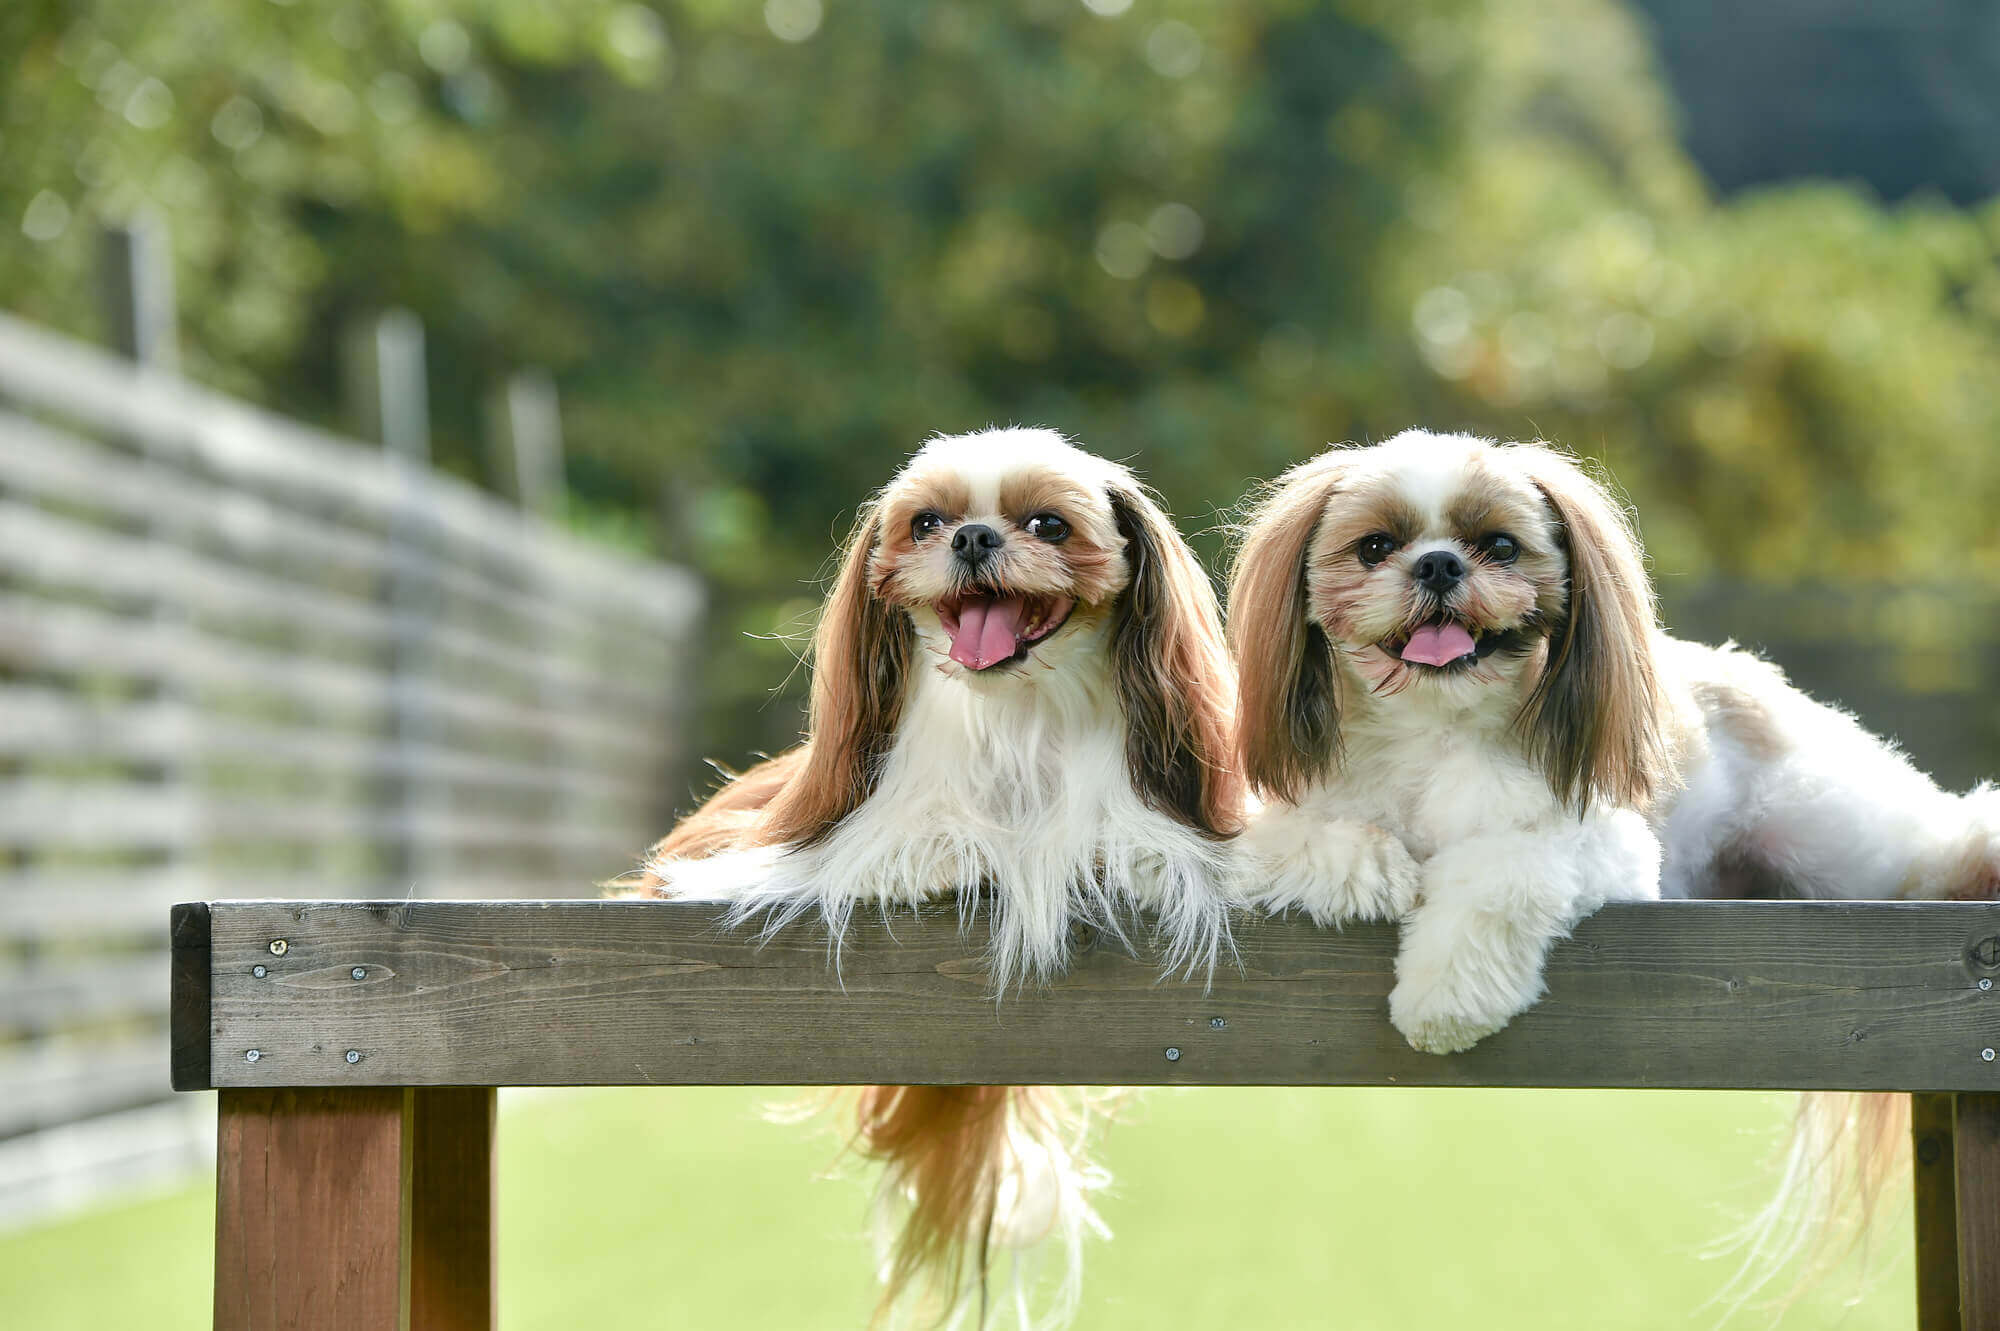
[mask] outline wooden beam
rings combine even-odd
[[[415,1331],[492,1331],[497,1321],[494,1145],[497,1095],[492,1087],[423,1088],[414,1092],[413,1232],[411,1250],[411,1324]]]
[[[186,903],[173,906],[170,915],[170,975],[169,1020],[171,1045],[170,1074],[173,1090],[204,1089],[212,1084],[209,1061],[211,997],[210,913],[206,903]]]
[[[1960,1322],[1965,1331],[2000,1331],[2000,1093],[1957,1095],[1954,1125]]]
[[[860,911],[837,965],[817,927],[793,926],[764,943],[724,928],[721,908],[700,902],[212,902],[211,1074],[217,1086],[844,1083],[1329,1084],[1768,1088],[2000,1092],[2000,1065],[1980,1055],[2000,1040],[2000,1006],[1976,982],[2000,968],[2000,903],[1676,902],[1609,906],[1552,951],[1544,1001],[1469,1053],[1443,1058],[1413,1053],[1386,1020],[1396,932],[1385,925],[1326,931],[1299,921],[1252,919],[1237,926],[1241,964],[1224,963],[1210,985],[1163,979],[1152,956],[1097,937],[1053,985],[995,1000],[974,937],[962,936],[950,907],[884,918]]]
[[[1954,1096],[1946,1094],[1919,1094],[1911,1096],[1917,1316],[1918,1331],[1959,1331],[1960,1321],[1954,1146]]]
[[[227,1091],[219,1099],[214,1327],[219,1331],[352,1331],[359,1328],[410,1329],[411,1091],[399,1088]]]

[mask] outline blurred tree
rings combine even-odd
[[[440,462],[472,475],[480,389],[511,364],[548,364],[563,390],[576,523],[696,563],[719,590],[706,747],[732,761],[791,740],[794,705],[762,706],[816,600],[812,583],[859,499],[925,434],[1011,421],[1050,423],[1142,466],[1199,531],[1247,485],[1329,440],[1378,436],[1412,423],[1554,437],[1607,459],[1639,504],[1662,573],[1897,579],[1947,566],[1999,580],[2000,217],[1917,203],[1891,212],[1843,186],[1790,187],[1718,205],[1681,150],[1644,40],[1614,1],[1025,0],[1020,6],[905,0],[686,0],[658,8],[606,0],[17,0],[0,22],[0,218],[19,223],[0,255],[7,304],[51,325],[92,333],[85,220],[152,204],[173,221],[191,373],[312,418],[335,415],[332,342],[351,313],[392,302],[418,309],[429,324]]]

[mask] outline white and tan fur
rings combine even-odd
[[[1272,486],[1249,523],[1232,580],[1229,629],[1241,672],[1241,739],[1246,776],[1268,801],[1244,839],[1270,879],[1261,905],[1304,910],[1317,920],[1400,919],[1403,931],[1389,1016],[1414,1048],[1442,1054],[1466,1048],[1536,1002],[1548,946],[1605,901],[1698,896],[1937,899],[2000,896],[2000,793],[1985,785],[1966,796],[1949,795],[1847,715],[1795,691],[1777,669],[1742,651],[1677,642],[1660,631],[1640,548],[1618,503],[1556,449],[1411,430],[1374,447],[1331,450],[1294,468]],[[1872,1139],[1848,1150],[1875,1160],[1893,1128],[1878,1103],[1809,1102],[1794,1147],[1792,1187],[1818,1194],[1808,1212],[1833,1203],[1828,1172],[1851,1167],[1865,1195],[1871,1166],[1836,1162],[1826,1138],[1855,1121]],[[1395,648],[1441,607],[1493,654],[1444,668],[1403,660]],[[1442,602],[1412,577],[1420,558],[1433,550],[1457,556],[1465,575]],[[1378,532],[1393,538],[1395,550],[1368,568],[1359,543]],[[1487,558],[1481,544],[1500,531],[1518,543],[1512,560]],[[1775,1245],[1796,1248],[1812,1221]]]
[[[822,921],[837,945],[855,910],[953,898],[967,926],[985,914],[996,995],[1062,970],[1077,921],[1120,932],[1143,910],[1154,916],[1171,967],[1205,974],[1226,944],[1233,847],[1244,795],[1229,766],[1234,686],[1212,588],[1170,521],[1125,468],[1077,449],[1053,431],[1012,429],[931,440],[863,510],[815,636],[810,732],[803,746],[746,772],[653,849],[644,869],[652,893],[731,902],[734,916],[776,928],[805,915]],[[936,1273],[948,1299],[983,1282],[989,1243],[1023,1243],[1053,1232],[1073,1247],[1092,1222],[1084,1192],[1091,1175],[1051,1096],[1025,1089],[880,1087],[864,1095],[858,1134],[865,1148],[889,1160],[888,1189],[910,1203],[905,1231],[887,1261],[890,1288]],[[992,591],[1022,599],[1021,630],[1067,618],[998,666],[979,654],[979,633],[957,634],[966,594],[981,605]],[[986,564],[967,565],[982,540],[993,545]]]

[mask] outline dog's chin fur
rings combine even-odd
[[[1240,751],[1247,775],[1267,801],[1246,835],[1267,909],[1300,909],[1325,924],[1369,916],[1403,921],[1390,1018],[1415,1048],[1443,1054],[1469,1047],[1539,999],[1547,947],[1606,900],[1713,896],[1926,899],[2000,897],[2000,791],[1949,795],[1847,715],[1799,694],[1775,668],[1739,650],[1674,642],[1659,630],[1638,544],[1610,493],[1553,449],[1410,431],[1375,447],[1331,451],[1290,471],[1267,492],[1247,527],[1231,583],[1230,633],[1241,671]],[[1371,572],[1356,561],[1355,539],[1392,527],[1406,550],[1453,547],[1470,561],[1475,537],[1452,514],[1501,512],[1526,548],[1512,571],[1473,564],[1462,593],[1471,629],[1527,631],[1512,651],[1442,670],[1402,662],[1381,647],[1420,617],[1408,573],[1390,560]],[[1889,1120],[1880,1107],[1814,1104],[1800,1117],[1787,1186],[1755,1237],[1758,1259],[1788,1256],[1822,1230],[1826,1215],[1798,1216],[1841,1200],[1826,1178],[1843,1174],[1867,1204],[1896,1156],[1851,1145]],[[1827,1140],[1833,1130],[1849,1132],[1846,1151]]]

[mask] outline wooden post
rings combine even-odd
[[[1960,1318],[1954,1135],[1954,1096],[1950,1094],[1912,1094],[1911,1107],[1917,1318],[1918,1331],[1960,1331]]]
[[[497,1093],[492,1087],[453,1087],[415,1090],[414,1229],[412,1247],[411,1325],[418,1331],[492,1331],[497,1318],[494,1145]]]
[[[429,671],[431,625],[439,610],[435,576],[436,544],[442,538],[431,517],[427,383],[422,323],[413,312],[396,308],[351,325],[344,345],[346,396],[355,427],[364,437],[377,439],[397,462],[398,495],[388,534],[392,562],[385,594],[393,623],[392,718],[396,764],[384,801],[395,815],[395,831],[388,848],[390,879],[426,894],[442,894],[445,858],[428,831],[446,800],[424,768],[435,728],[418,687]]]
[[[1962,1093],[1957,1095],[1954,1125],[1960,1323],[1965,1331],[2000,1331],[2000,1093]]]
[[[139,213],[121,226],[106,228],[101,235],[100,264],[101,303],[107,339],[114,348],[142,366],[172,373],[178,369],[176,301],[168,231],[155,213]]]
[[[219,1103],[215,1331],[356,1331],[357,1327],[413,1331],[490,1331],[494,1324],[492,1145],[494,1091],[489,1088],[420,1091],[390,1088],[225,1090]]]
[[[351,427],[359,437],[380,441],[389,451],[414,463],[428,463],[430,454],[424,332],[420,317],[406,309],[392,309],[360,320],[349,327],[343,346],[343,378]]]
[[[509,376],[493,393],[487,408],[489,468],[497,487],[509,491],[523,510],[551,519],[561,511],[564,493],[563,447],[558,396],[554,381],[545,369],[524,369]]]
[[[224,1091],[219,1098],[215,1312],[215,1331],[348,1331],[409,1328],[412,1093],[405,1088]]]

